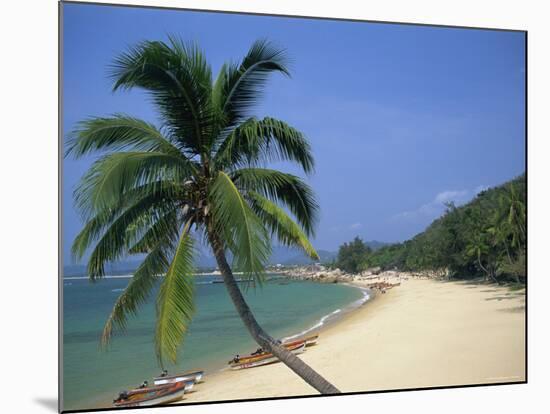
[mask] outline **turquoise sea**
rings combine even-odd
[[[144,305],[136,318],[132,318],[125,333],[114,336],[109,351],[99,350],[99,339],[103,325],[116,299],[131,279],[122,277],[104,279],[94,284],[85,279],[64,279],[63,294],[63,378],[65,410],[107,407],[119,391],[133,387],[159,373],[160,369],[155,358],[153,343],[154,323],[154,299]],[[329,319],[337,316],[340,311],[366,300],[365,292],[355,288],[339,284],[322,284],[305,281],[294,281],[271,275],[270,280],[261,287],[247,289],[245,297],[263,327],[275,337],[284,338],[317,328]],[[254,350],[256,346],[236,314],[223,283],[212,283],[218,276],[196,276],[196,313],[180,353],[178,365],[167,367],[170,372],[199,368],[211,372],[221,369],[234,354],[241,354]]]

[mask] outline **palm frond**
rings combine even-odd
[[[180,187],[176,185],[170,186],[166,183],[160,184],[154,182],[134,188],[127,192],[120,194],[115,203],[111,204],[105,208],[97,211],[94,215],[88,217],[86,223],[83,228],[75,238],[72,247],[72,254],[75,259],[81,259],[87,250],[91,247],[94,242],[98,240],[106,229],[121,215],[129,208],[135,205],[146,198],[154,205],[155,201],[166,203],[180,203],[182,191]]]
[[[183,231],[171,263],[162,282],[157,299],[157,316],[155,340],[156,355],[162,367],[166,357],[174,363],[177,358],[177,351],[182,342],[194,312],[194,302],[193,261],[194,257],[193,240],[189,232],[189,222]]]
[[[308,235],[313,235],[315,225],[317,221],[318,211],[319,207],[315,199],[312,189],[298,177],[291,174],[284,173],[276,170],[259,168],[244,168],[233,172],[231,177],[239,189],[245,194],[249,191],[253,191],[258,193],[273,201],[286,205],[292,213]]]
[[[267,117],[260,120],[251,118],[244,122],[227,136],[220,145],[215,156],[215,160],[221,169],[238,165],[254,165],[276,161],[289,161],[297,163],[307,173],[311,173],[314,168],[314,160],[310,144],[301,132],[282,121]]]
[[[78,123],[77,127],[72,131],[66,144],[66,156],[71,155],[77,158],[95,151],[125,151],[129,150],[136,151],[149,151],[160,152],[177,156],[181,156],[180,151],[154,125],[133,117],[121,114],[116,114],[111,117],[97,117],[88,119]]]
[[[73,244],[73,254],[79,259],[95,239],[99,238],[92,251],[88,261],[87,272],[91,281],[104,276],[105,264],[115,261],[131,253],[132,248],[152,226],[156,224],[168,213],[175,210],[176,205],[168,203],[153,196],[149,196],[142,199],[118,215],[114,221],[108,225],[100,237],[97,228],[87,225],[76,238]]]
[[[101,339],[101,346],[106,347],[109,343],[115,328],[125,331],[126,327],[128,316],[135,316],[140,305],[146,302],[150,295],[151,291],[162,274],[166,272],[169,266],[169,262],[166,255],[165,246],[159,243],[147,256],[136,270],[128,285],[123,292],[118,298],[104,326]]]
[[[153,250],[156,245],[167,236],[171,237],[174,244],[177,240],[177,232],[179,223],[178,218],[178,212],[176,208],[163,215],[143,233],[142,237],[131,246],[128,250],[128,254],[133,254],[148,253]],[[182,221],[186,220],[185,216]]]
[[[223,236],[223,240],[234,255],[234,267],[244,272],[249,277],[261,281],[264,274],[264,269],[271,253],[269,236],[258,216],[254,213],[229,176],[223,172],[220,172],[212,185],[209,196],[209,202],[211,206],[212,216],[217,233]]]
[[[266,198],[254,192],[249,192],[248,195],[252,201],[252,208],[281,244],[292,247],[300,247],[311,259],[319,260],[319,256],[310,242],[307,237],[300,228],[284,210]]]
[[[172,190],[178,188],[177,183],[183,183],[194,173],[195,168],[190,162],[179,157],[158,152],[123,152],[107,155],[95,162],[78,184],[74,192],[74,197],[76,206],[84,217],[88,217],[93,214],[118,204],[122,196],[141,186],[148,185],[156,190],[164,188]]]
[[[191,154],[199,154],[203,151],[204,139],[211,135],[212,116],[211,101],[212,79],[211,69],[201,51],[193,44],[186,45],[175,37],[169,37],[168,43],[160,41],[145,41],[131,48],[116,58],[111,68],[111,76],[115,81],[113,90],[128,89],[136,87],[144,89],[149,92],[160,111],[163,119],[184,150]]]
[[[242,120],[248,116],[250,110],[260,99],[265,85],[269,75],[274,72],[278,72],[290,76],[288,68],[288,60],[283,50],[276,47],[266,40],[258,40],[253,44],[240,64],[226,64],[222,68],[213,89],[213,104],[226,115],[228,123],[233,124]]]

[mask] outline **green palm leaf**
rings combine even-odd
[[[166,272],[169,266],[169,262],[163,245],[159,245],[146,257],[135,272],[132,278],[122,294],[118,298],[106,322],[102,334],[101,343],[104,348],[109,344],[114,328],[118,328],[123,331],[126,329],[127,320],[129,315],[135,316],[140,305],[146,302],[150,295],[150,293],[160,276]]]
[[[290,76],[287,66],[287,59],[283,50],[277,48],[267,40],[259,40],[252,45],[247,54],[239,65],[231,64],[224,65],[221,70],[213,89],[213,101],[215,106],[227,116],[227,122],[231,125],[245,118],[250,110],[260,99],[268,77],[272,72],[278,72]]]
[[[300,228],[285,211],[274,203],[254,192],[248,194],[252,201],[252,208],[265,224],[283,245],[299,247],[312,259],[319,260],[319,256],[304,233]]]
[[[224,236],[224,240],[234,256],[234,266],[245,273],[250,277],[261,281],[264,273],[264,269],[271,253],[269,237],[262,223],[243,197],[229,176],[221,171],[213,183],[208,197],[212,207],[212,218],[217,231]]]
[[[72,132],[66,144],[66,155],[72,155],[77,158],[95,151],[107,150],[112,151],[156,151],[181,157],[181,152],[153,125],[144,121],[122,114],[117,114],[108,118],[92,118],[82,121]]]
[[[174,244],[177,240],[179,228],[178,213],[176,209],[175,209],[165,214],[161,217],[143,233],[142,237],[137,241],[128,249],[128,253],[131,254],[147,253],[153,250],[156,245],[167,236],[169,236]],[[186,216],[184,219],[188,219]]]
[[[145,41],[129,49],[115,60],[111,70],[111,75],[115,82],[113,90],[119,89],[142,88],[149,92],[160,111],[166,125],[181,144],[183,150],[193,154],[200,154],[203,150],[204,139],[210,135],[213,116],[211,101],[212,81],[211,69],[201,51],[193,44],[187,45],[174,37],[170,37],[168,43],[157,41]]]
[[[221,169],[228,166],[257,164],[278,161],[289,161],[297,163],[307,173],[311,173],[314,168],[314,161],[310,145],[302,133],[284,122],[273,118],[266,117],[260,120],[251,118],[244,122],[230,134],[221,143],[215,156],[215,161]]]
[[[194,168],[189,162],[179,157],[158,152],[117,152],[106,156],[95,162],[79,183],[74,193],[76,206],[85,217],[119,204],[122,196],[139,187],[149,184],[150,190],[158,191],[164,189],[169,189],[173,190],[176,183],[182,183],[193,174]]]
[[[246,194],[250,190],[258,193],[273,201],[279,202],[288,207],[308,235],[314,234],[314,227],[317,221],[318,211],[318,206],[311,188],[298,177],[291,174],[284,173],[276,170],[260,168],[244,168],[233,172],[231,176],[238,188]]]
[[[193,300],[194,292],[193,272],[194,274],[193,261],[194,252],[193,245],[193,240],[189,233],[189,222],[184,229],[171,263],[162,282],[157,299],[157,316],[155,340],[155,347],[158,360],[162,367],[165,358],[176,363],[178,348],[182,342],[194,312],[194,304]]]
[[[163,188],[156,183],[152,183],[138,187],[120,195],[116,204],[109,205],[107,208],[100,210],[93,216],[88,219],[85,225],[73,242],[72,249],[72,253],[75,259],[81,259],[87,250],[94,242],[98,240],[107,228],[130,208],[140,203],[143,207],[143,200],[146,199],[153,205],[156,199],[159,203],[161,199],[163,204],[175,203],[179,202],[178,194],[182,191],[176,186],[170,187],[165,184]],[[145,207],[144,212],[149,211]]]
[[[134,245],[141,237],[145,233],[167,213],[174,210],[175,206],[153,197],[146,197],[124,211],[108,226],[99,239],[92,251],[88,263],[88,274],[91,280],[104,276],[104,267],[106,263],[115,261],[127,255]],[[93,228],[85,227],[83,231],[78,235],[73,246],[73,253],[75,257],[80,258],[98,235]]]

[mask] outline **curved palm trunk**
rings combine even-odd
[[[482,265],[480,254],[478,254],[478,263],[481,268],[486,274],[486,280],[492,279],[495,283],[500,284],[499,282],[494,275],[494,271],[492,269],[490,270],[483,266],[483,263]]]
[[[266,333],[256,320],[252,312],[245,301],[243,296],[235,280],[230,267],[227,262],[222,244],[215,234],[209,233],[209,237],[217,263],[223,278],[226,287],[240,317],[254,340],[265,350],[273,354],[306,382],[322,394],[333,394],[340,393],[340,391],[300,359],[283,347],[278,344],[270,335]]]

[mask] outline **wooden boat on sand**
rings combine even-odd
[[[290,342],[286,342],[282,344],[285,348],[289,349],[301,344],[304,343],[306,347],[316,344],[319,335],[313,335],[308,337],[295,340]],[[232,364],[246,362],[252,358],[256,358],[260,356],[271,355],[267,352],[263,351],[261,352],[257,352],[246,355],[234,357],[230,362],[229,360],[228,364]]]
[[[193,381],[196,383],[200,382],[204,374],[204,371],[190,371],[188,372],[182,373],[174,375],[161,375],[153,379],[155,385],[164,385],[184,381]]]
[[[306,346],[307,347],[316,344],[319,337],[319,335],[313,335],[308,337],[300,339],[295,340],[290,342],[285,342],[282,344],[286,347],[295,345],[300,343],[305,342]]]
[[[264,353],[262,354],[242,359],[240,359],[230,362],[231,369],[236,370],[251,368],[264,365],[275,363],[280,360],[274,355],[270,353]],[[287,349],[294,354],[299,354],[304,352],[306,345],[305,341],[301,342],[303,343],[287,348]]]
[[[163,385],[157,385],[144,387],[142,386],[138,388],[133,389],[127,392],[128,395],[132,395],[136,393],[141,393],[145,390],[151,391],[155,391],[164,388],[172,384],[165,384]],[[197,381],[191,380],[188,380],[184,381],[178,381],[184,383],[185,387],[185,391],[187,392],[191,391],[194,386],[196,382]]]
[[[183,381],[165,385],[142,388],[138,388],[127,392],[121,392],[118,397],[113,402],[114,407],[134,407],[151,406],[170,403],[181,399],[185,393],[193,387],[194,381]]]

